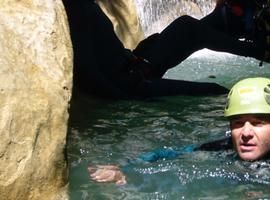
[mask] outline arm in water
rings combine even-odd
[[[199,145],[191,145],[177,150],[170,148],[164,148],[155,150],[141,155],[134,160],[130,160],[128,165],[121,167],[113,165],[98,165],[95,167],[89,166],[88,169],[91,179],[100,182],[114,182],[118,185],[123,185],[127,183],[125,173],[129,172],[134,164],[147,163],[155,162],[155,161],[163,159],[173,159],[179,156],[187,153],[191,153],[195,151],[215,151],[231,149],[232,147],[231,137],[227,137],[221,139]]]

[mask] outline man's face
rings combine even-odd
[[[251,161],[257,160],[261,158],[270,152],[270,115],[253,115],[241,115],[234,117],[230,120],[230,125],[232,133],[232,138],[235,149],[241,159]]]

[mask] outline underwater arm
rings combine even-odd
[[[232,144],[231,137],[229,136],[224,138],[213,141],[208,142],[200,145],[192,145],[176,150],[171,148],[167,148],[159,149],[149,152],[142,154],[137,158],[133,160],[129,160],[128,164],[124,166],[120,167],[115,165],[98,165],[94,167],[90,166],[88,167],[88,171],[92,180],[99,182],[114,182],[118,185],[123,185],[127,183],[125,174],[132,170],[135,164],[150,163],[163,159],[173,159],[179,156],[187,153],[191,153],[195,151],[212,151],[227,150],[232,148]]]
[[[169,148],[158,149],[144,154],[140,155],[137,159],[129,161],[129,164],[121,167],[119,167],[115,165],[98,165],[94,167],[90,166],[88,167],[88,171],[92,180],[99,182],[114,182],[118,185],[123,185],[127,183],[125,174],[133,169],[133,165],[136,164],[154,162],[161,159],[172,159],[177,157],[182,154],[186,153],[190,153],[194,151],[197,147],[195,145],[191,145],[186,147],[179,150],[176,150]]]
[[[182,154],[186,153],[190,153],[197,149],[197,146],[195,145],[191,145],[180,149],[174,150],[176,149],[168,148],[158,149],[147,153],[141,154],[137,159],[130,161],[129,162],[129,163],[134,164],[145,162],[154,162],[158,160],[165,159],[173,159],[177,157]]]

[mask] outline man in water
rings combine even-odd
[[[148,153],[143,154],[133,161],[134,163],[143,162],[153,162],[159,159],[171,159],[185,153],[189,153],[197,151],[219,151],[223,150],[234,149],[240,159],[247,161],[254,161],[269,158],[270,154],[270,79],[259,77],[257,78],[248,78],[238,82],[233,86],[228,95],[226,108],[224,114],[230,123],[231,136],[227,137],[223,139],[199,145],[192,145],[179,150],[167,149],[169,148],[156,150]],[[126,177],[119,167],[111,165],[103,166],[105,165],[95,167],[89,166],[88,170],[92,179],[98,182],[116,182],[116,184],[121,185],[126,184]]]

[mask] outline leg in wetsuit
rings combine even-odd
[[[194,52],[204,48],[207,48],[216,51],[220,51],[227,52],[238,55],[251,57],[259,59],[262,58],[264,51],[259,45],[250,42],[240,41],[236,37],[232,37],[229,35],[212,27],[207,25],[205,21],[198,20],[189,16],[182,16],[175,20],[159,34],[155,38],[151,44],[147,44],[146,48],[143,47],[143,44],[147,39],[139,44],[138,49],[134,50],[135,55],[141,56],[147,59],[155,66],[159,68],[165,67],[167,69],[173,67],[178,64],[185,59]]]
[[[208,48],[212,50],[228,52],[238,55],[252,57],[261,59],[265,50],[253,43],[240,41],[236,38],[230,36],[201,22],[202,21],[186,16],[182,16],[171,23],[164,31],[159,34],[153,35],[148,39],[153,41],[151,44],[147,43],[147,39],[141,42],[134,51],[135,55],[143,57],[150,61],[151,64],[159,70],[164,72],[169,68],[173,67],[185,59],[194,52],[203,48]],[[143,95],[147,95],[158,96],[160,92],[166,95],[175,95],[178,93],[192,95],[210,94],[214,92],[216,94],[224,92],[214,85],[207,83],[193,83],[187,82],[162,79],[155,78],[157,79],[152,80],[151,84],[147,83],[142,83],[138,90]],[[156,88],[160,88],[157,91]]]
[[[191,95],[218,94],[228,93],[227,89],[214,83],[202,83],[177,80],[169,80],[161,78],[167,69],[175,66],[185,59],[194,52],[203,48],[208,48],[213,50],[224,51],[244,56],[259,57],[259,52],[252,44],[242,42],[230,37],[223,33],[208,26],[196,19],[186,16],[181,17],[177,19],[162,32],[155,35],[151,41],[147,40],[142,41],[134,51],[135,55],[145,58],[150,61],[153,72],[144,80],[138,73],[130,74],[129,66],[135,67],[132,56],[124,47],[115,34],[111,22],[94,1],[86,0],[64,0],[64,4],[66,8],[69,20],[74,51],[74,77],[75,85],[77,84],[88,91],[94,91],[99,95],[120,98],[148,97],[155,96],[162,96],[186,94]]]

